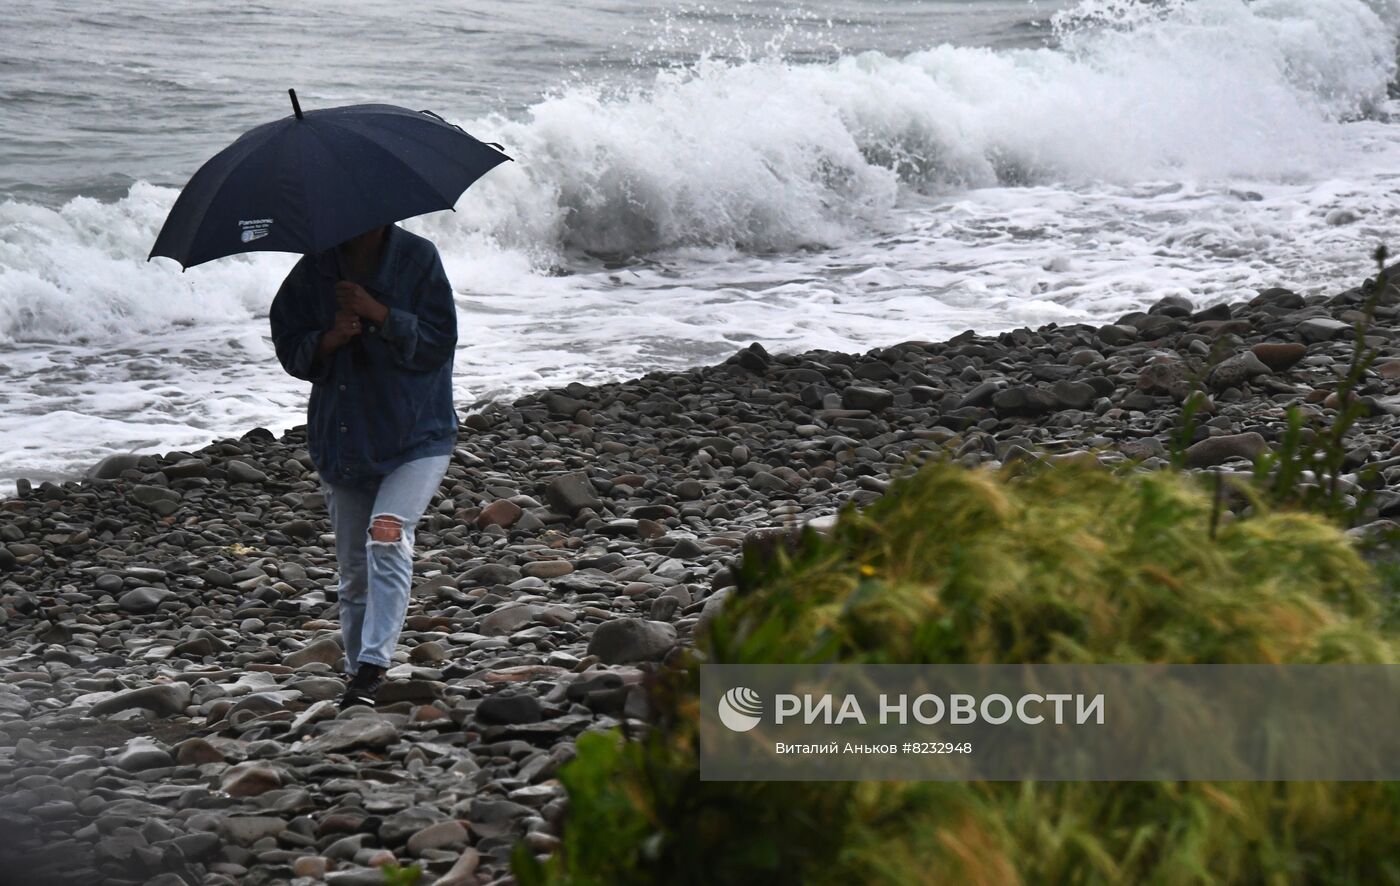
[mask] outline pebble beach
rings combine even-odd
[[[418,529],[413,597],[398,653],[375,706],[342,711],[333,539],[302,426],[278,437],[262,428],[191,451],[107,457],[79,481],[18,484],[18,495],[0,502],[0,857],[27,884],[381,884],[383,863],[418,864],[438,886],[509,882],[509,856],[521,843],[540,856],[554,852],[568,801],[555,775],[583,731],[645,728],[647,676],[673,662],[733,589],[733,564],[744,546],[876,501],[904,467],[936,454],[973,467],[1036,459],[1086,459],[1163,470],[1180,433],[1183,400],[1196,388],[1209,394],[1184,455],[1188,469],[1248,473],[1253,458],[1281,443],[1290,405],[1324,421],[1337,410],[1336,384],[1352,359],[1358,320],[1374,285],[1305,297],[1280,286],[1245,302],[1201,308],[1176,295],[1105,325],[1064,325],[896,344],[862,353],[772,353],[756,342],[718,364],[594,386],[573,383],[466,415],[448,474]],[[1382,290],[1364,342],[1381,353],[1356,390],[1365,412],[1348,438],[1346,484],[1370,483],[1374,494],[1358,533],[1387,526],[1400,509],[1400,343],[1400,289]]]

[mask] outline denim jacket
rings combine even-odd
[[[333,287],[340,278],[335,250],[303,257],[284,280],[269,311],[272,339],[278,359],[289,375],[312,382],[307,423],[309,453],[323,480],[330,483],[365,487],[409,460],[452,452],[458,427],[452,396],[453,357],[457,339],[455,302],[436,247],[429,241],[391,224],[387,229],[380,266],[370,278],[353,279],[389,309],[383,325],[362,319],[361,334],[323,360],[315,357],[322,334],[332,327],[337,305]]]

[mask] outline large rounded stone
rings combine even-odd
[[[581,472],[573,472],[553,478],[546,488],[546,497],[552,507],[561,512],[572,515],[586,508],[599,509],[603,505],[597,495],[597,491],[587,476]]]
[[[268,816],[236,816],[223,819],[221,828],[226,838],[241,846],[248,846],[265,837],[278,835],[287,828],[287,823],[284,819]]]
[[[124,611],[134,614],[148,614],[154,612],[164,600],[171,596],[171,592],[164,589],[147,587],[134,589],[122,595],[118,600],[118,604]]]
[[[191,687],[183,681],[142,687],[122,692],[94,704],[89,712],[94,716],[101,716],[138,708],[148,710],[160,716],[173,716],[182,714],[191,701]]]
[[[494,636],[510,634],[530,623],[540,611],[539,607],[528,604],[511,604],[495,610],[482,619],[479,629],[481,633]]]
[[[479,881],[476,876],[476,871],[480,861],[480,854],[476,849],[466,848],[451,869],[443,876],[434,881],[432,886],[477,886]]]
[[[104,458],[88,469],[85,477],[92,479],[108,480],[120,477],[121,473],[126,470],[137,470],[139,462],[142,456],[132,453],[115,453]]]
[[[543,717],[540,703],[534,696],[522,694],[516,695],[506,695],[502,694],[488,697],[481,700],[476,708],[475,715],[478,721],[485,724],[512,724],[540,722]]]
[[[447,820],[430,825],[417,831],[408,838],[407,849],[415,855],[420,854],[425,850],[437,850],[462,847],[468,842],[469,834],[466,828],[456,820]]]
[[[1136,384],[1137,390],[1150,395],[1160,395],[1183,396],[1189,388],[1189,382],[1187,378],[1187,368],[1179,358],[1168,356],[1159,356],[1150,361],[1139,373]]]
[[[226,464],[227,477],[231,483],[243,483],[262,484],[268,481],[267,474],[255,466],[243,460],[233,459]]]
[[[587,649],[588,655],[596,655],[603,663],[614,664],[630,662],[660,660],[677,644],[677,632],[671,624],[636,618],[622,618],[600,624],[593,634]]]
[[[307,752],[328,753],[338,753],[357,748],[383,749],[396,742],[399,737],[397,728],[386,720],[366,716],[331,723],[326,732],[307,741],[305,747]]]
[[[525,576],[543,579],[557,578],[573,573],[575,569],[571,562],[555,559],[534,561],[523,564],[521,570]]]
[[[1250,351],[1266,366],[1275,372],[1282,372],[1292,367],[1301,361],[1307,354],[1308,349],[1305,345],[1297,343],[1266,342],[1254,345]]]
[[[1049,392],[1032,386],[1016,386],[997,391],[992,397],[992,405],[998,416],[1026,417],[1039,415],[1054,411],[1059,405],[1055,396]]]
[[[523,510],[513,502],[504,499],[495,501],[483,508],[476,520],[477,528],[485,528],[489,526],[499,526],[503,528],[509,528],[515,524],[523,514]]]
[[[863,386],[849,386],[842,393],[842,405],[844,409],[863,410],[874,412],[879,412],[893,405],[895,396],[889,391],[882,388]]]
[[[1221,362],[1211,372],[1208,380],[1212,390],[1219,391],[1239,387],[1253,378],[1271,374],[1271,370],[1250,350],[1235,355]]]
[[[286,656],[284,662],[288,667],[298,668],[313,662],[334,666],[341,662],[344,654],[338,641],[332,637],[324,637]]]
[[[1218,465],[1231,458],[1242,458],[1251,460],[1268,451],[1267,441],[1258,432],[1249,432],[1241,434],[1210,437],[1191,445],[1185,453],[1187,465],[1191,467],[1208,467]]]
[[[201,459],[195,458],[185,458],[172,465],[167,465],[161,469],[166,478],[170,480],[185,479],[195,477],[204,477],[208,475],[209,465]]]
[[[181,497],[178,491],[161,486],[147,485],[136,485],[130,492],[131,499],[163,516],[167,516],[179,508]]]
[[[1055,383],[1052,388],[1052,392],[1060,407],[1066,409],[1086,410],[1090,408],[1099,394],[1091,384],[1078,381],[1062,380]]]
[[[112,764],[117,768],[130,772],[138,772],[150,769],[173,766],[174,761],[169,752],[147,739],[138,738],[133,740],[112,758]]]
[[[1351,336],[1355,329],[1350,325],[1328,317],[1320,317],[1302,321],[1296,328],[1296,332],[1304,343],[1314,343],[1331,341],[1339,338]]]
[[[280,773],[274,768],[259,761],[250,761],[232,766],[225,772],[221,782],[222,789],[231,797],[253,797],[281,787],[282,781]]]
[[[192,737],[182,742],[175,747],[176,761],[183,765],[200,765],[210,763],[220,763],[225,761],[223,754],[208,741],[200,737]]]

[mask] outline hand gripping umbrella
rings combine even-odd
[[[294,91],[289,89],[294,115],[252,129],[200,167],[179,195],[148,258],[166,255],[186,268],[230,254],[258,251],[316,254],[373,228],[432,211],[450,209],[472,183],[509,157],[496,145],[482,142],[434,114],[383,104],[363,104],[302,112]]]

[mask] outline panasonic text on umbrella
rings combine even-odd
[[[239,220],[238,224],[241,230],[241,241],[245,243],[260,239],[268,235],[270,227],[275,221],[271,218],[263,218],[261,219]]]

